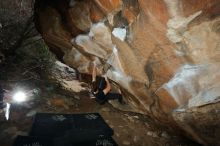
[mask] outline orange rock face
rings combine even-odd
[[[92,1],[90,5],[90,14],[89,12],[91,21],[95,23],[99,21],[105,17],[105,14],[101,11],[103,10],[100,10],[98,6],[97,6],[95,2]]]
[[[42,3],[36,11],[38,24],[42,35],[50,47],[56,48],[57,55],[62,56],[65,63],[75,68],[84,73],[91,73],[91,66],[92,62],[96,62],[100,67],[112,66],[106,71],[107,76],[132,96],[125,97],[128,103],[132,107],[129,110],[145,114],[155,118],[165,125],[169,123],[168,127],[178,127],[186,132],[187,135],[203,145],[219,145],[217,138],[220,132],[220,127],[216,126],[214,130],[215,135],[210,136],[210,131],[205,131],[204,128],[213,127],[212,120],[208,115],[204,114],[200,123],[200,127],[194,128],[192,124],[197,123],[198,117],[191,118],[189,126],[185,117],[198,116],[197,112],[212,113],[216,115],[212,110],[216,110],[219,114],[219,110],[214,108],[219,107],[220,84],[219,81],[220,71],[218,68],[219,64],[220,46],[220,1],[218,0],[147,0],[129,0],[125,1],[117,0],[86,0],[76,1],[72,0],[63,4]],[[208,111],[204,110],[207,105]],[[219,122],[220,117],[215,119]],[[213,107],[208,105],[213,103]],[[203,122],[207,119],[208,123]]]
[[[121,0],[95,0],[96,4],[101,8],[101,10],[105,12],[106,14],[114,10],[115,9],[116,9],[120,6],[121,2]]]
[[[143,10],[146,16],[147,15],[149,17],[155,17],[151,19],[155,19],[161,23],[165,25],[166,25],[167,22],[169,18],[169,16],[166,3],[165,4],[164,0],[147,0],[149,1],[144,0],[140,0],[140,4],[141,10]]]

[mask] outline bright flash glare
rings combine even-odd
[[[113,50],[114,53],[116,54],[118,51],[116,47],[114,47]]]
[[[13,99],[17,102],[22,102],[26,100],[26,94],[20,91],[16,93],[15,94],[13,97]]]
[[[10,110],[10,106],[12,106],[8,103],[6,103],[6,107],[5,116],[7,121],[9,118]]]
[[[113,73],[117,78],[121,78],[122,76],[119,72],[115,71],[113,71]]]

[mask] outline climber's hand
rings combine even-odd
[[[106,79],[104,80],[108,80],[107,75],[105,74],[101,76],[104,78]]]

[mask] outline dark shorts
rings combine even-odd
[[[107,94],[106,96],[102,90],[101,90],[96,94],[93,95],[96,97],[96,101],[100,104],[104,104],[106,101],[111,100],[116,100],[116,99],[120,102],[122,102],[122,95],[118,93],[107,93]]]
[[[96,97],[96,101],[100,104],[104,104],[106,102],[107,98],[103,91],[102,90],[98,90],[100,91],[96,94],[93,95]]]

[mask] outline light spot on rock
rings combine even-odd
[[[133,139],[135,143],[141,139],[137,136],[134,136],[134,139]]]
[[[112,125],[109,125],[113,130],[114,126]]]
[[[157,133],[152,131],[148,131],[147,134],[148,135],[152,137],[156,137],[154,138],[158,137]]]
[[[165,131],[163,132],[162,132],[161,136],[165,138],[170,139],[172,137]]]
[[[122,41],[124,41],[126,37],[126,29],[124,28],[114,28],[114,29],[112,33],[114,36],[118,38]]]
[[[181,67],[173,78],[167,83],[163,85],[163,88],[166,89],[179,105],[183,105],[188,103],[189,108],[190,107],[195,106],[200,106],[211,102],[215,102],[220,99],[219,97],[220,93],[219,89],[220,87],[220,83],[218,82],[219,76],[220,78],[219,65],[217,64],[201,64],[199,65],[185,65]],[[214,72],[215,74],[212,73]]]
[[[88,36],[86,35],[78,35],[75,40],[77,45],[81,46],[82,47],[84,51],[88,53],[96,56],[102,58],[106,58],[107,54],[108,53],[104,50],[96,43]]]
[[[107,107],[105,107],[100,110],[104,112],[109,112],[111,110]]]
[[[122,144],[125,145],[130,145],[130,142],[126,140],[123,140]]]
[[[36,110],[32,110],[26,114],[27,117],[31,117],[35,115],[37,112]]]

